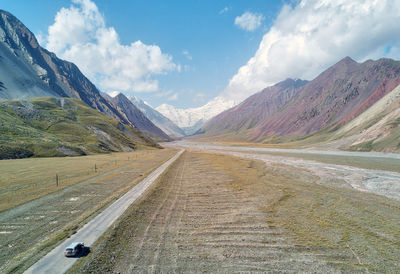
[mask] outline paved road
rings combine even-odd
[[[75,234],[66,240],[50,252],[40,260],[28,269],[25,273],[64,273],[76,262],[77,258],[66,258],[63,254],[65,247],[74,242],[84,242],[86,246],[91,246],[112,224],[117,218],[121,216],[128,207],[145,192],[148,187],[164,172],[166,168],[170,165],[182,154],[184,150],[181,150],[172,158],[163,164],[137,185],[93,219],[83,227]]]

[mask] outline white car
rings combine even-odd
[[[67,257],[74,257],[76,256],[83,251],[84,247],[84,243],[82,242],[73,242],[65,249],[64,254]]]

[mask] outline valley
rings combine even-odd
[[[364,0],[266,1],[228,1],[225,7],[218,1],[178,1],[128,4],[120,1],[84,0],[35,2],[23,0],[17,5],[5,0],[0,10],[0,273],[271,273],[398,273],[400,268],[400,96],[399,26],[400,2]],[[8,8],[27,23],[29,27],[4,8]]]
[[[317,172],[320,166],[310,170],[311,165],[295,165],[291,159],[267,155],[260,157],[256,152],[238,153],[227,148],[218,150],[207,148],[206,144],[195,146],[187,143],[183,145],[179,143],[173,146],[185,147],[187,152],[162,176],[153,191],[139,203],[130,207],[122,217],[93,247],[91,253],[73,266],[69,273],[104,272],[136,273],[143,272],[213,272],[217,271],[232,272],[262,272],[266,271],[291,272],[359,272],[394,271],[399,268],[399,245],[398,238],[400,209],[399,188],[400,174],[396,173],[395,184],[387,186],[396,197],[389,198],[353,187],[345,176],[336,176],[343,171]],[[367,182],[363,178],[357,177],[358,182]]]
[[[100,155],[66,158],[44,158],[36,159],[4,160],[0,162],[1,178],[1,187],[0,236],[1,247],[0,266],[0,272],[5,273],[22,271],[51,250],[60,242],[73,235],[76,231],[110,204],[144,178],[152,171],[170,158],[177,152],[173,149],[164,149],[162,150],[143,150],[127,153],[117,153],[109,155]],[[59,179],[59,186],[56,185],[56,172]]]

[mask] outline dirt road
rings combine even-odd
[[[312,181],[317,177],[301,173],[304,177],[299,179],[299,170],[282,170],[275,166],[267,169],[261,162],[214,154],[186,152],[161,178],[153,192],[139,204],[129,208],[115,228],[109,230],[93,248],[92,253],[75,265],[71,272],[126,273],[161,272],[165,273],[208,272],[313,272],[327,273],[336,272],[365,272],[369,270],[384,269],[388,271],[395,269],[399,249],[397,240],[399,203],[349,189],[320,186]],[[379,220],[378,215],[385,214],[388,208],[392,208],[391,216],[384,216],[393,227],[390,231],[379,223],[370,226],[362,222]],[[371,205],[377,205],[376,211],[370,210]],[[338,203],[335,208],[331,203]]]
[[[26,273],[63,273],[69,269],[76,261],[76,258],[66,258],[63,254],[64,248],[73,242],[85,242],[86,246],[91,246],[117,218],[121,216],[126,209],[147,190],[147,189],[169,165],[175,161],[182,154],[183,149],[172,158],[163,164],[137,185],[89,222],[82,228],[78,230],[76,234],[73,235],[54,249],[26,271]]]

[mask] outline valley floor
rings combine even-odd
[[[0,169],[2,173],[0,194],[1,200],[0,204],[3,209],[0,213],[0,273],[21,272],[52,249],[58,243],[75,232],[112,202],[134,186],[148,174],[170,158],[177,152],[173,149],[164,149],[162,150],[143,150],[127,153],[118,153],[78,157],[56,158],[42,158],[0,161]],[[60,185],[56,185],[55,175],[58,171]]]
[[[182,155],[159,180],[153,190],[139,202],[130,207],[115,225],[107,231],[92,248],[92,252],[74,265],[70,272],[122,273],[163,272],[239,272],[243,271],[260,272],[266,271],[281,272],[394,272],[400,268],[400,201],[371,193],[356,190],[343,179],[331,175],[321,176],[306,168],[280,162],[241,158],[215,152],[209,153],[190,150]]]

